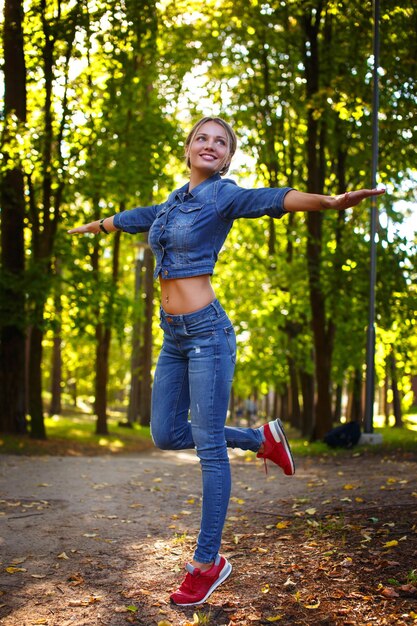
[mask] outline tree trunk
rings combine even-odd
[[[151,417],[152,358],[153,335],[152,331],[153,319],[154,282],[153,278],[154,262],[152,251],[149,247],[146,247],[144,257],[145,279],[144,283],[145,291],[145,319],[143,327],[142,366],[140,405],[139,409],[140,413],[140,424],[144,426],[149,426]]]
[[[389,378],[388,373],[389,372],[386,372],[384,383],[383,392],[383,410],[385,426],[389,426],[390,409],[390,405],[388,401]],[[389,366],[388,362],[386,365],[387,370],[388,370]]]
[[[95,390],[95,402],[94,407],[97,418],[96,423],[96,434],[103,435],[108,435],[107,414],[107,392],[108,372],[109,350],[111,335],[110,329],[104,327],[103,323],[98,323],[96,327],[96,367]]]
[[[55,273],[57,280],[56,292],[54,297],[55,311],[55,321],[53,341],[52,358],[51,395],[51,403],[49,409],[49,415],[60,415],[62,408],[61,402],[62,382],[62,322],[61,324],[62,313],[61,290],[59,282],[61,274],[60,262],[56,258],[55,263]]]
[[[400,391],[398,385],[397,369],[396,364],[396,359],[393,347],[389,356],[389,362],[391,377],[391,384],[393,395],[393,409],[395,420],[395,427],[402,428],[403,426],[402,412]]]
[[[55,331],[53,339],[52,360],[51,398],[51,402],[49,410],[49,416],[60,415],[62,411],[61,397],[62,369],[62,349],[61,325],[60,322]]]
[[[335,398],[333,416],[333,421],[337,423],[341,423],[342,409],[343,387],[343,385],[339,383],[336,387],[335,392]]]
[[[141,305],[142,301],[142,281],[143,259],[143,246],[139,243],[140,249],[136,260],[135,271],[135,318],[133,323],[132,336],[131,373],[131,381],[129,397],[129,402],[127,416],[128,423],[131,424],[138,421],[139,415],[140,381],[141,359],[141,345],[142,319],[143,314]]]
[[[360,370],[356,368],[353,373],[350,383],[348,408],[346,417],[347,421],[356,421],[361,422],[363,417],[362,404],[362,374]]]
[[[62,153],[63,135],[69,112],[67,97],[69,70],[73,44],[76,30],[76,22],[74,18],[66,40],[64,72],[65,76],[62,99],[60,103],[61,118],[57,127],[54,118],[53,94],[55,61],[54,55],[57,38],[60,33],[59,18],[50,16],[46,1],[41,0],[39,6],[42,25],[43,43],[42,55],[43,65],[43,83],[44,95],[41,168],[42,178],[39,196],[29,176],[28,181],[30,217],[32,232],[32,253],[31,258],[33,274],[39,282],[43,280],[43,285],[32,295],[36,299],[30,345],[29,390],[29,411],[31,418],[31,428],[36,430],[30,433],[34,438],[45,437],[45,428],[43,422],[42,397],[42,378],[41,374],[44,310],[50,289],[52,274],[52,259],[65,182],[62,174],[56,173],[56,163],[60,165],[58,170],[64,170],[64,159]],[[39,367],[39,372],[34,371],[34,367]],[[62,47],[57,54],[62,55]]]
[[[31,327],[30,338],[30,348],[28,378],[28,394],[30,410],[31,424],[30,432],[31,438],[38,439],[46,439],[46,434],[44,421],[42,395],[41,392],[42,387],[41,372],[43,348],[42,349],[43,337],[43,331],[40,326],[35,326]],[[37,319],[40,314],[38,310]]]
[[[331,395],[331,360],[333,345],[333,328],[331,323],[327,324],[325,295],[321,283],[322,228],[323,212],[308,212],[307,217],[307,228],[308,232],[307,249],[309,283],[312,314],[312,325],[315,351],[314,355],[317,392],[313,438],[321,439],[332,426]],[[306,38],[305,47],[305,68],[307,97],[309,105],[307,115],[307,164],[308,170],[307,191],[311,193],[323,193],[324,173],[325,166],[324,147],[326,129],[323,121],[319,121],[313,102],[319,90],[319,76],[320,70],[318,37],[323,3],[319,1],[315,9],[305,9],[304,26]]]
[[[301,432],[304,437],[312,438],[312,436],[314,425],[314,398],[315,388],[314,377],[312,374],[302,370],[300,373],[301,386],[303,401],[303,407],[301,417],[302,417],[301,424]]]
[[[289,415],[291,424],[295,429],[300,429],[301,425],[301,410],[300,406],[299,397],[298,378],[294,360],[292,357],[288,357],[288,362],[290,378],[289,393]]]
[[[1,266],[2,276],[0,296],[0,432],[22,433],[26,431],[26,404],[25,372],[26,352],[25,323],[25,295],[22,284],[25,266],[24,255],[24,224],[25,202],[24,175],[20,162],[15,162],[13,167],[2,174],[0,195],[1,201]],[[24,53],[23,24],[23,2],[19,0],[5,0],[4,7],[3,45],[4,57],[4,130],[2,139],[4,161],[7,162],[7,145],[9,138],[8,122],[10,114],[14,114],[20,122],[26,122],[26,71]]]
[[[107,305],[107,312],[106,317],[108,321],[106,325],[101,322],[97,323],[96,332],[97,345],[96,348],[96,370],[95,393],[95,412],[97,417],[96,426],[96,434],[108,435],[107,414],[107,389],[109,369],[109,357],[112,331],[111,322],[113,318],[114,292],[116,290],[119,273],[119,259],[121,231],[117,231],[113,237],[112,288]]]

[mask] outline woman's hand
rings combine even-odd
[[[385,193],[385,189],[361,189],[335,196],[328,197],[328,196],[323,197],[322,202],[322,207],[325,209],[343,210],[357,205],[366,198],[373,196],[380,195]]]
[[[93,222],[85,224],[67,231],[70,234],[84,234],[86,233],[99,234],[100,232],[99,220]]]
[[[114,216],[113,216],[94,221],[69,230],[68,233],[71,234],[84,234],[86,233],[99,234],[101,233],[108,234],[117,230],[113,223]]]

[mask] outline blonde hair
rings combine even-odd
[[[228,151],[224,158],[218,171],[220,175],[226,174],[230,166],[232,158],[237,148],[237,137],[231,126],[224,120],[218,117],[212,117],[208,116],[201,119],[195,124],[186,138],[185,147],[185,157],[187,166],[190,167],[190,162],[189,153],[190,147],[201,127],[201,126],[210,121],[219,124],[226,131]]]

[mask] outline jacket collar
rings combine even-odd
[[[188,182],[180,188],[175,192],[175,199],[177,199],[181,202],[184,202],[188,197],[193,198],[197,196],[204,188],[222,178],[219,173],[215,173],[210,177],[205,180],[197,186],[190,192],[188,192]]]

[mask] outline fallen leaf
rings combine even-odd
[[[69,558],[65,552],[63,552],[57,556],[57,558],[65,560],[69,560]]]
[[[77,600],[70,600],[68,604],[71,607],[89,606],[90,605],[101,601],[101,596],[90,596],[89,598]]]
[[[393,588],[389,587],[384,587],[381,592],[381,596],[382,595],[387,598],[395,598],[399,597],[399,595]]]
[[[346,490],[351,490],[356,489],[356,486],[352,484],[345,484],[344,486],[343,484],[343,489]]]
[[[82,584],[85,582],[83,578],[80,573],[76,573],[69,576],[68,580],[70,584],[70,586],[77,586]]]
[[[284,520],[286,521],[281,521],[276,524],[276,528],[279,529],[283,529],[287,528],[291,525],[291,521],[289,520]]]
[[[27,572],[27,569],[18,567],[11,566],[6,568],[5,567],[5,571],[10,574],[14,574],[20,572]]]
[[[41,579],[46,578],[46,574],[33,574],[30,576],[36,579]]]
[[[315,515],[317,511],[317,509],[313,508],[309,508],[307,509],[306,509],[305,513],[307,513],[309,515]]]
[[[266,585],[261,586],[261,592],[265,594],[269,592],[270,591],[270,587],[268,583],[264,584]]]
[[[265,617],[266,621],[271,622],[276,622],[282,619],[282,615],[279,615],[275,616]]]
[[[398,541],[396,540],[392,540],[387,542],[382,546],[385,548],[389,548],[394,547],[398,545]]]
[[[399,590],[412,595],[417,595],[417,589],[414,585],[410,584],[404,584],[399,587]]]
[[[27,560],[27,557],[22,557],[20,558],[16,558],[11,561],[11,564],[15,566],[21,565],[23,563]]]

